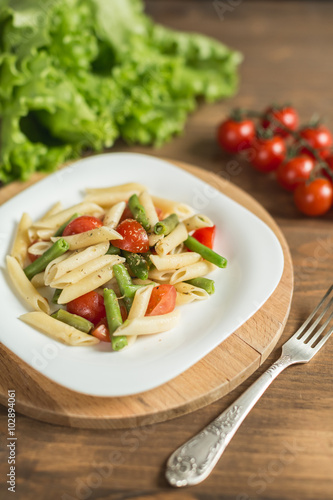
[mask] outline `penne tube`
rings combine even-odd
[[[160,208],[163,212],[165,217],[171,214],[171,213],[175,213],[181,220],[189,217],[194,213],[194,209],[189,206],[185,204],[170,200],[154,196],[152,196],[153,204],[154,202],[155,207]]]
[[[183,243],[181,243],[181,244],[174,248],[174,249],[169,253],[173,255],[174,254],[184,253],[184,248],[185,248]]]
[[[53,276],[53,271],[54,267],[58,265],[61,262],[65,260],[71,256],[72,252],[66,252],[66,253],[62,255],[50,262],[47,266],[44,271],[44,281],[46,286],[50,286],[49,285],[51,281],[51,277]]]
[[[113,261],[102,268],[92,273],[81,280],[75,283],[66,286],[62,291],[58,299],[58,304],[65,304],[73,300],[78,297],[96,289],[102,286],[110,280],[113,276],[113,266],[124,261],[124,259],[118,256],[109,256],[113,257]]]
[[[44,218],[33,225],[33,227],[44,228],[52,228],[57,229],[69,219],[74,213],[78,213],[82,215],[91,215],[97,217],[99,217],[104,214],[104,210],[100,206],[95,203],[82,202],[59,212],[46,218]]]
[[[204,260],[203,260],[196,263],[186,267],[180,269],[175,271],[170,278],[170,284],[174,285],[179,282],[186,281],[195,278],[204,276],[218,268],[213,264]]]
[[[36,289],[31,283],[26,276],[23,270],[17,260],[12,256],[7,256],[6,260],[8,272],[12,282],[18,294],[24,301],[26,303],[36,311],[41,311],[45,313],[49,314],[50,310],[48,302]]]
[[[143,206],[152,231],[153,231],[155,225],[159,220],[153,201],[150,195],[147,190],[144,190],[139,196],[139,200],[142,206]]]
[[[153,316],[146,316],[142,318],[136,318],[131,320],[127,319],[113,334],[115,336],[125,335],[126,336],[132,336],[147,335],[159,333],[164,332],[173,328],[178,324],[179,320],[179,310],[174,311],[163,315]]]
[[[161,283],[167,283],[169,282],[171,277],[176,271],[177,270],[159,271],[156,269],[151,269],[148,274],[148,278],[154,281],[156,280],[157,281]]]
[[[46,219],[61,211],[62,210],[62,206],[61,202],[57,201],[44,215],[34,224],[38,225],[39,222],[41,222]]]
[[[110,228],[115,228],[118,224],[124,211],[126,206],[126,202],[122,201],[112,207],[106,212],[104,217],[103,222],[104,225],[109,227]]]
[[[206,300],[209,298],[209,294],[203,289],[187,283],[179,282],[174,285],[176,289],[177,293],[176,305],[180,305],[191,302],[195,300]]]
[[[155,246],[155,244],[164,238],[164,235],[150,234],[148,236],[149,244],[150,248],[151,247]]]
[[[102,226],[97,228],[77,234],[68,236],[61,236],[69,245],[69,250],[75,250],[95,245],[99,243],[106,242],[117,239],[123,239],[123,237],[113,229],[106,226]],[[61,237],[53,237],[50,239],[54,242],[56,241]]]
[[[214,225],[210,218],[202,214],[196,214],[184,220],[183,222],[185,225],[188,232],[189,232],[202,228],[207,227],[211,227]]]
[[[24,267],[24,264],[30,242],[28,231],[32,223],[30,216],[26,212],[22,216],[17,229],[10,255],[15,258],[22,268]]]
[[[157,270],[161,271],[170,270],[176,270],[183,267],[191,265],[197,262],[201,259],[200,255],[194,252],[185,252],[177,254],[167,255],[163,257],[158,255],[150,255],[150,259],[155,266]]]
[[[45,272],[42,272],[37,274],[31,279],[31,283],[35,288],[39,288],[45,286]]]
[[[188,235],[185,225],[181,223],[176,226],[176,227],[171,233],[166,236],[156,244],[155,248],[158,255],[163,256],[168,254],[175,248],[180,244],[187,239]]]
[[[56,340],[71,346],[86,346],[98,344],[99,340],[95,337],[81,331],[42,312],[30,312],[20,316],[20,319],[29,325],[46,334]]]
[[[91,193],[87,194],[84,199],[86,202],[95,203],[105,208],[108,208],[120,202],[128,200],[133,194],[138,194],[140,191],[137,189],[129,189],[131,190],[120,192],[111,192]]]
[[[133,302],[128,315],[128,321],[136,318],[143,318],[145,315],[153,289],[153,286],[150,285],[143,288],[138,289],[135,294]],[[132,346],[138,336],[131,335],[127,340],[127,347]]]
[[[153,285],[158,286],[158,283],[156,283],[153,281],[149,279],[145,280],[137,279],[139,278],[134,278],[133,280],[132,278],[132,283],[136,285]]]
[[[59,277],[58,279],[51,281],[50,286],[53,288],[64,288],[68,285],[76,283],[94,272],[114,262],[114,256],[110,255],[104,255],[92,260],[91,260],[71,271]],[[126,259],[119,258],[123,261]]]
[[[57,280],[66,273],[68,273],[90,261],[105,254],[110,246],[108,241],[87,248],[83,250],[77,250],[71,253],[66,253],[67,258],[65,258],[58,262],[50,268],[48,269],[48,273],[46,277],[46,284],[49,284],[53,281]]]
[[[137,195],[140,192],[145,190],[146,188],[145,186],[139,183],[131,182],[133,183],[127,183],[120,185],[112,186],[104,188],[88,188],[85,190],[87,194],[99,194],[110,193],[112,193],[110,194],[122,192],[120,193],[131,191],[136,191]]]
[[[29,254],[39,256],[41,255],[52,246],[52,243],[47,241],[38,241],[30,246],[29,249]]]

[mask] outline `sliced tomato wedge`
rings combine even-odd
[[[112,240],[112,244],[120,249],[135,253],[145,253],[149,251],[149,242],[147,233],[141,224],[135,220],[131,219],[126,219],[117,226],[116,231],[123,236],[123,240]]]
[[[95,217],[91,216],[80,216],[75,219],[66,226],[63,232],[63,236],[68,236],[88,231],[103,226],[103,224],[101,220]]]
[[[175,309],[177,293],[174,286],[169,284],[163,284],[153,288],[153,289],[147,309],[146,316],[153,316],[166,314],[171,312]]]
[[[100,340],[106,342],[111,342],[110,336],[107,324],[107,320],[106,317],[100,321],[92,331],[91,334]]]
[[[192,236],[198,241],[204,245],[212,249],[214,244],[216,232],[216,226],[214,225],[215,226],[201,228],[195,231]]]
[[[106,316],[103,296],[93,290],[67,303],[67,311],[73,314],[78,315],[86,319],[91,322],[95,325],[100,322],[100,320]]]

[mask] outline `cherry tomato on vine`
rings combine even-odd
[[[87,215],[78,217],[68,224],[65,228],[63,232],[63,236],[68,236],[88,231],[103,226],[103,224],[101,220],[95,217],[91,216],[85,216]]]
[[[86,319],[96,325],[102,318],[106,316],[103,296],[93,290],[67,303],[67,311],[73,314],[78,315]]]
[[[266,109],[264,113],[264,117],[262,121],[262,126],[266,129],[269,127],[273,132],[273,133],[282,137],[286,137],[290,134],[285,129],[277,125],[276,121],[280,122],[283,126],[293,131],[297,129],[299,125],[299,117],[297,112],[293,107],[289,106],[275,107],[273,106]]]
[[[120,249],[135,253],[145,253],[149,251],[149,242],[147,233],[141,224],[135,220],[131,219],[126,219],[117,226],[116,231],[124,238],[122,239],[112,240],[112,244]]]
[[[291,158],[289,161],[280,164],[276,172],[277,180],[278,182],[284,189],[292,191],[301,183],[309,179],[310,174],[314,168],[315,164],[314,160],[310,157],[306,155],[302,155]]]
[[[325,214],[331,207],[333,202],[333,187],[331,182],[327,179],[322,178],[318,178],[310,182],[306,182],[298,185],[294,192],[294,202],[298,209],[303,213],[309,216],[317,216]]]
[[[329,149],[333,143],[333,138],[331,133],[329,129],[323,125],[319,125],[315,127],[310,127],[304,128],[299,132],[301,137],[308,142],[308,143],[313,149],[317,150],[318,154],[323,158],[326,158],[330,153]],[[304,146],[301,151],[314,157],[313,153]]]
[[[323,176],[324,174],[326,178],[328,178],[333,184],[333,154],[330,154],[329,156],[325,158],[325,162],[327,163],[327,167],[331,174],[331,175],[324,169],[322,169]]]
[[[230,153],[237,153],[241,151],[250,147],[252,141],[255,137],[255,125],[253,121],[249,119],[239,120],[241,121],[233,120],[232,118],[228,118],[218,126],[217,137],[218,142],[222,149],[223,149]]]
[[[176,290],[174,286],[169,284],[162,284],[154,287],[147,307],[146,316],[150,316],[161,315],[169,313],[173,311],[175,307],[177,294]]]
[[[286,154],[286,146],[284,140],[279,136],[275,136],[271,138],[260,138],[253,142],[252,146],[254,150],[253,155],[251,162],[255,169],[259,171],[264,173],[276,170],[285,158]]]

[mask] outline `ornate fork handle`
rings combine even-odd
[[[274,379],[287,367],[293,363],[290,355],[283,355],[253,384],[227,409],[207,426],[199,433],[175,451],[170,457],[167,464],[166,477],[170,484],[177,487],[181,487],[198,484],[208,476],[218,461],[226,447],[247,415]]]

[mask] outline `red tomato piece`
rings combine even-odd
[[[126,308],[124,305],[120,305],[120,311],[123,323],[126,319],[127,319],[128,315]]]
[[[273,132],[273,133],[282,137],[286,137],[290,134],[283,128],[278,126],[276,122],[280,123],[285,127],[292,131],[294,131],[298,128],[299,124],[299,119],[298,115],[296,111],[293,107],[287,106],[283,106],[281,107],[270,107],[265,111],[264,118],[262,121],[262,125],[265,129],[269,127]]]
[[[103,296],[93,290],[67,303],[67,311],[73,314],[78,315],[90,321],[95,325],[103,318],[106,316]]]
[[[310,157],[306,155],[301,155],[295,157],[284,163],[280,164],[276,172],[277,180],[281,186],[287,190],[293,191],[299,184],[309,179],[310,174],[314,168],[315,164],[314,160]]]
[[[330,175],[326,170],[322,169],[322,173],[333,183],[333,154],[330,154],[329,156],[325,158],[325,163],[326,161],[328,169],[330,173]]]
[[[296,189],[294,193],[294,202],[298,209],[303,213],[309,216],[317,216],[325,214],[331,207],[333,202],[333,187],[331,182],[327,179],[322,178],[318,178],[309,183],[301,183]]]
[[[163,209],[158,208],[160,207],[155,207],[156,212],[159,220],[160,221],[164,219],[164,214],[162,210]]]
[[[161,315],[169,313],[173,311],[175,307],[177,294],[176,290],[174,286],[169,284],[163,284],[153,288],[153,289],[147,309],[146,316],[152,316]]]
[[[149,242],[147,233],[140,223],[135,220],[131,219],[126,219],[117,226],[116,230],[122,237],[123,235],[123,240],[112,240],[112,244],[120,249],[135,253],[145,253],[149,251]]]
[[[92,331],[91,334],[100,340],[106,342],[111,342],[110,335],[108,328],[107,321],[106,317],[102,319],[101,320]]]
[[[126,206],[122,215],[120,219],[120,222],[122,222],[127,219],[132,219],[133,217],[133,215],[129,207],[128,203],[126,203]]]
[[[68,224],[65,228],[63,232],[63,236],[68,236],[84,232],[103,226],[103,224],[101,220],[95,217],[91,216],[85,216],[87,215],[78,217]]]
[[[253,121],[249,119],[239,120],[234,120],[230,117],[219,125],[217,133],[217,140],[222,149],[223,149],[230,153],[238,153],[245,149],[249,148],[255,136],[255,125]]]
[[[31,262],[33,262],[39,257],[38,255],[34,255],[30,253],[29,254],[29,249],[33,244],[37,243],[38,240],[34,240],[31,244],[28,249],[28,256]]]
[[[253,142],[254,154],[251,162],[255,169],[259,171],[264,173],[276,170],[285,158],[286,154],[286,146],[284,140],[279,136],[275,136],[271,138],[259,139]]]
[[[314,127],[308,127],[301,130],[300,133],[301,137],[308,142],[308,143],[313,149],[317,150],[318,154],[323,158],[325,158],[331,154],[329,149],[333,143],[333,138],[331,133],[329,129],[322,125]],[[304,146],[301,151],[313,157],[314,157],[313,153]]]
[[[192,235],[197,240],[204,245],[210,248],[211,249],[213,249],[214,239],[215,241],[216,230],[216,226],[214,225],[215,226],[201,228],[195,231]]]

